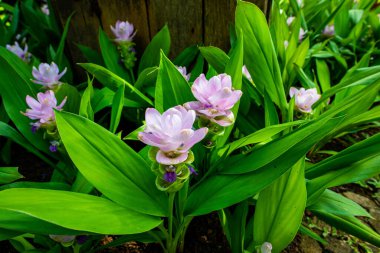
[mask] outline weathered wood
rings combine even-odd
[[[83,57],[75,44],[77,43],[86,45],[94,49],[99,49],[98,40],[98,28],[102,27],[112,38],[113,36],[110,30],[110,25],[114,25],[117,20],[128,21],[133,23],[138,32],[135,38],[137,52],[141,55],[142,51],[147,45],[153,36],[162,28],[164,24],[168,24],[171,35],[172,46],[171,49],[171,56],[175,56],[185,48],[190,45],[199,44],[211,45],[219,47],[227,51],[229,47],[229,33],[228,24],[234,22],[236,0],[52,0],[53,7],[63,27],[69,15],[75,11],[76,13],[73,18],[68,35],[68,44],[73,62],[83,61]],[[271,0],[247,0],[256,4],[267,14],[270,9]]]
[[[158,32],[166,23],[168,25],[171,35],[172,46],[171,51],[171,56],[176,55],[185,48],[191,45],[197,44],[202,42],[202,0],[193,0],[189,1],[187,0],[183,1],[175,0],[147,0],[149,17],[150,31],[152,36]]]

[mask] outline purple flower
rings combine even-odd
[[[34,67],[33,68],[32,73],[33,77],[37,80],[32,80],[33,82],[44,86],[44,87],[53,88],[56,86],[61,84],[62,83],[58,80],[66,73],[67,68],[65,68],[59,75],[59,69],[57,65],[53,62],[50,65],[46,63],[41,63],[38,68]]]
[[[193,94],[198,101],[189,102],[184,105],[187,109],[195,110],[197,114],[206,118],[213,122],[225,127],[231,125],[234,121],[234,116],[230,109],[231,109],[240,98],[243,93],[239,90],[233,90],[230,75],[222,74],[213,77],[208,81],[202,73],[195,81],[191,89]]]
[[[177,69],[182,75],[186,80],[187,81],[189,81],[191,74],[192,73],[187,74],[187,70],[186,67],[178,66],[176,66]]]
[[[198,174],[192,166],[188,165],[188,169],[189,168],[191,174],[198,175]]]
[[[41,6],[41,10],[45,15],[49,16],[50,14],[49,7],[48,9],[48,4],[44,4]]]
[[[57,101],[55,97],[54,92],[49,90],[44,93],[41,92],[37,94],[38,101],[33,98],[29,96],[26,97],[26,102],[31,109],[27,109],[23,114],[33,120],[39,120],[31,125],[34,127],[49,126],[55,123],[55,118],[54,109],[61,110],[64,105],[66,101],[66,98],[62,101],[60,105],[57,106]]]
[[[268,242],[264,242],[261,247],[261,253],[271,253],[272,251],[272,244]]]
[[[318,101],[321,96],[322,95],[318,94],[316,88],[309,89],[305,90],[304,88],[300,88],[300,90],[294,87],[291,87],[289,93],[290,97],[296,96],[295,97],[295,105],[299,111],[306,113],[311,113],[312,111],[312,105],[317,101]]]
[[[49,150],[52,152],[57,152],[59,144],[59,142],[57,141],[51,141],[50,143],[51,145],[49,146]]]
[[[19,57],[19,58],[28,63],[30,60],[31,55],[28,51],[28,46],[26,43],[24,49],[22,49],[18,43],[16,41],[14,45],[10,45],[8,44],[6,45],[6,49],[10,51]]]
[[[286,21],[288,26],[290,26],[295,19],[295,17],[293,16],[289,16],[291,17],[288,17]]]
[[[327,25],[322,32],[323,35],[329,37],[330,37],[334,36],[335,32],[335,30],[334,25]]]
[[[252,82],[253,81],[251,76],[246,66],[247,65],[243,65],[242,70],[242,72],[245,77]]]
[[[74,241],[76,236],[74,235],[56,235],[50,234],[49,237],[53,240],[60,243],[68,243]]]
[[[165,111],[162,115],[154,108],[148,108],[145,115],[146,125],[144,132],[140,132],[138,136],[139,139],[146,144],[152,146],[157,147],[161,150],[157,151],[156,159],[158,163],[166,165],[172,165],[182,163],[188,158],[188,154],[191,147],[204,138],[208,132],[208,128],[202,128],[197,130],[193,130],[192,127],[196,117],[195,111],[187,111],[183,106],[176,106]]]
[[[136,30],[134,33],[134,28],[133,24],[132,24],[127,21],[120,21],[118,20],[115,25],[115,27],[111,26],[111,29],[114,34],[116,38],[115,41],[118,42],[131,42],[136,33]]]
[[[306,34],[305,30],[302,28],[300,28],[299,35],[299,42],[301,42],[304,38]]]
[[[166,182],[171,183],[175,182],[177,178],[176,169],[176,167],[172,165],[168,165],[170,166],[167,166],[165,170],[166,170],[165,175],[164,173],[163,178]]]

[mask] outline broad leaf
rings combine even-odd
[[[91,121],[79,116],[62,112],[56,112],[57,126],[63,142],[70,157],[78,169],[88,181],[108,198],[123,206],[133,209],[140,212],[159,216],[163,216],[167,215],[167,195],[156,188],[155,183],[155,176],[146,162],[132,149],[120,140],[117,136]]]

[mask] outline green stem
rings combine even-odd
[[[130,72],[133,83],[133,86],[136,81],[133,71],[133,69],[128,68],[129,72]]]
[[[184,249],[185,239],[186,232],[188,227],[190,223],[193,218],[194,217],[186,217],[182,225],[181,226],[180,231],[179,229],[178,234],[180,234],[179,241],[179,252],[182,253],[183,253]],[[178,238],[174,240],[176,245],[178,242]]]
[[[175,252],[175,246],[177,245],[172,245],[173,241],[173,211],[175,195],[175,191],[174,193],[169,193],[169,202],[168,200],[169,205],[169,209],[168,224],[168,230],[167,245],[167,249],[169,253]],[[173,250],[174,247],[174,252]]]

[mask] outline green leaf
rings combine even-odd
[[[101,55],[95,50],[91,48],[84,45],[78,44],[77,45],[77,46],[80,50],[87,60],[89,62],[99,65],[104,66],[105,64]]]
[[[23,178],[23,176],[18,172],[18,168],[16,167],[0,167],[0,184],[6,184],[12,182],[21,178]]]
[[[20,189],[9,189],[0,192],[0,197],[2,200],[0,204],[0,210],[9,214],[22,214],[23,217],[37,219],[68,229],[93,233],[110,234],[130,234],[144,232],[157,226],[162,222],[159,218],[139,213],[118,205],[104,198],[84,194],[62,191],[25,188],[27,189],[18,188]],[[14,221],[15,224],[8,224],[7,228],[27,232],[35,232],[36,228],[30,227],[28,223],[22,225],[20,220],[13,220],[18,216],[10,215],[0,216],[0,225],[5,220],[10,223]],[[52,233],[49,228],[42,227],[39,230],[46,234]]]
[[[121,85],[125,86],[125,90],[124,97],[132,102],[137,102],[143,105],[153,105],[152,101],[144,95],[137,89],[125,80],[103,67],[95,64],[89,63],[79,63],[78,65],[82,67],[87,71],[93,75],[106,87],[116,92]]]
[[[199,47],[199,49],[201,53],[208,63],[219,73],[223,73],[229,60],[229,56],[222,50],[216,47],[210,46],[208,47]]]
[[[99,43],[101,51],[101,52],[105,65],[109,71],[114,73],[118,76],[125,80],[130,84],[132,80],[129,74],[125,68],[120,62],[121,58],[119,54],[119,52],[115,44],[112,42],[101,28],[99,28]]]
[[[311,230],[307,228],[301,224],[300,229],[299,227],[299,232],[308,236],[317,241],[318,241],[324,245],[327,245],[328,243],[327,241],[321,238],[318,234]]]
[[[110,131],[115,134],[120,121],[122,111],[124,104],[124,92],[125,86],[120,86],[114,96],[113,101],[111,114]]]
[[[67,97],[67,101],[64,106],[63,110],[74,113],[78,113],[79,111],[81,98],[79,93],[76,87],[73,86],[65,83],[61,84],[55,94],[58,102],[64,101],[62,100],[66,97]]]
[[[300,161],[295,164],[292,169],[283,175],[267,188],[260,192],[255,210],[254,221],[254,241],[256,245],[260,245],[266,242],[270,242],[273,246],[273,253],[281,252],[294,238],[301,224],[306,204],[306,199],[307,195],[304,174],[304,157],[302,157]]]
[[[155,107],[158,111],[162,112],[174,106],[181,105],[194,99],[189,85],[185,79],[170,60],[161,51],[161,55],[160,66],[158,72],[155,94]]]
[[[65,25],[59,44],[59,45],[57,49],[56,54],[53,60],[58,66],[62,67],[63,65],[63,56],[65,44],[66,39],[68,31],[72,16],[75,14],[73,12],[67,19]]]
[[[91,100],[94,94],[94,92],[92,84],[92,80],[88,77],[88,86],[83,93],[80,103],[79,115],[87,118],[93,121],[94,119],[94,114],[91,103]]]
[[[318,78],[322,92],[323,93],[329,89],[331,88],[330,72],[327,64],[325,60],[317,59],[316,58],[316,62],[317,74]]]
[[[264,165],[252,172],[239,175],[231,175],[215,174],[204,179],[193,188],[189,196],[186,204],[185,213],[192,216],[206,214],[212,211],[221,209],[243,200],[257,193],[269,185],[289,169],[302,157],[307,153],[305,152],[292,153],[294,162],[287,160],[287,164],[284,163],[285,159],[280,158],[274,162]],[[309,144],[312,145],[325,135],[330,132],[341,119],[326,119],[328,120],[319,121],[307,126],[316,129],[309,138]],[[233,159],[237,164],[240,160],[241,165],[246,162],[245,167],[250,168],[251,160],[243,156],[238,156],[238,159]],[[219,166],[227,167],[227,165],[224,160]],[[254,156],[257,161],[263,158]],[[255,153],[252,151],[251,155]],[[229,166],[236,166],[234,165],[228,165]]]
[[[59,132],[69,155],[78,169],[88,181],[108,198],[123,206],[133,209],[140,212],[159,216],[163,216],[167,215],[167,195],[156,188],[155,183],[155,176],[144,159],[123,142],[115,135],[91,121],[82,117],[63,112],[56,112],[56,119]]]
[[[142,88],[145,86],[154,86],[156,82],[158,70],[158,67],[150,67],[145,69],[139,74],[139,75],[134,85],[136,89],[144,90]]]
[[[369,242],[378,247],[380,247],[380,235],[378,234],[369,227],[361,222],[360,220],[352,216],[341,216],[333,214],[334,213],[314,211],[313,213],[317,215],[321,219],[327,222],[338,229],[346,232],[365,241]]]
[[[352,87],[359,85],[364,85],[368,86],[372,84],[376,83],[380,81],[380,66],[373,66],[375,67],[362,68],[356,69],[350,73],[350,75],[345,78],[339,83],[335,85],[331,88],[324,92],[321,97],[313,106],[313,108],[315,108],[324,101],[338,92],[342,90],[347,88]]]
[[[242,147],[249,145],[267,141],[269,140],[275,135],[287,129],[289,129],[293,126],[301,125],[302,124],[306,122],[301,120],[300,120],[298,121],[290,122],[282,124],[266,127],[255,132],[251,134],[237,140],[229,144],[228,154],[232,153],[235,150]]]
[[[197,45],[193,45],[184,49],[174,60],[173,63],[174,64],[178,66],[188,66],[194,61],[197,56],[199,52]]]
[[[321,196],[316,203],[308,207],[309,210],[314,211],[325,212],[337,215],[354,216],[362,216],[371,218],[371,216],[365,209],[355,202],[341,195],[330,190],[325,190]]]
[[[171,41],[170,38],[170,33],[167,25],[165,25],[153,38],[145,50],[142,56],[139,64],[138,71],[139,75],[145,68],[151,67],[158,66],[160,62],[160,54],[161,50],[163,51],[165,55],[169,55]]]
[[[254,82],[261,93],[263,94],[265,88],[273,102],[279,106],[282,112],[286,112],[287,104],[280,69],[273,43],[267,23],[266,17],[258,7],[254,4],[242,1],[238,1],[235,16],[236,29],[241,30],[244,35],[244,62],[251,75]]]
[[[327,188],[331,187],[345,184],[355,182],[375,176],[380,173],[380,156],[376,155],[369,158],[363,158],[353,155],[351,156],[355,157],[361,160],[345,167],[343,166],[338,169],[328,172],[319,177],[313,179],[309,181],[307,185],[308,191],[308,204],[314,203],[323,192]],[[377,148],[379,151],[379,144]]]

